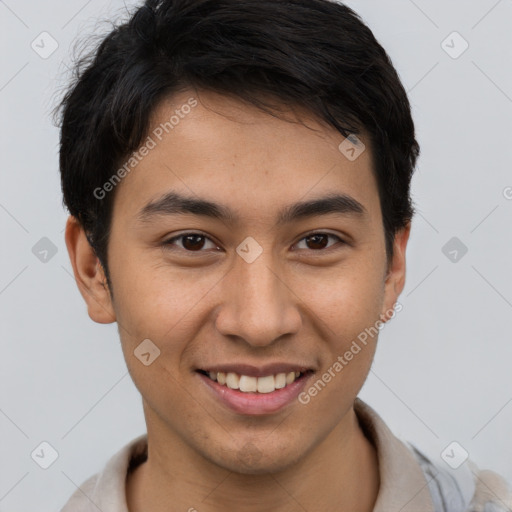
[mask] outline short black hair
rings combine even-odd
[[[151,115],[162,100],[187,89],[208,90],[234,97],[271,113],[277,111],[264,98],[272,98],[282,105],[304,108],[318,119],[339,131],[344,136],[365,133],[369,138],[381,206],[388,259],[392,256],[394,235],[411,220],[414,212],[410,195],[410,184],[419,152],[407,94],[388,55],[359,16],[347,6],[331,0],[146,0],[124,23],[116,25],[95,49],[76,63],[74,77],[57,109],[61,129],[60,146],[60,170],[64,204],[82,226],[105,271],[109,286],[107,251],[115,191],[98,200],[93,191],[109,180],[125,159],[139,147],[148,131]]]

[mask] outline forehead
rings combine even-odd
[[[312,198],[336,194],[342,194],[362,204],[370,216],[380,215],[378,192],[372,169],[371,149],[363,134],[359,136],[365,147],[356,159],[349,159],[339,146],[346,140],[339,132],[317,120],[309,113],[300,109],[283,111],[274,116],[234,98],[210,92],[189,90],[182,92],[163,101],[152,114],[148,136],[141,145],[151,149],[139,152],[137,163],[117,187],[114,214],[131,215],[134,219],[149,204],[156,201],[168,192],[176,192],[182,196],[201,198],[226,206],[233,218],[250,220],[267,218],[273,225],[283,213],[283,206]]]

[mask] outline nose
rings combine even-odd
[[[248,344],[255,347],[263,347],[271,344],[284,336],[299,333],[302,321],[299,307],[300,299],[292,290],[279,266],[274,264],[270,255],[264,251],[254,262],[248,263],[241,258],[236,259],[235,266],[225,277],[222,283],[222,303],[216,319],[216,327],[223,335],[242,339]]]

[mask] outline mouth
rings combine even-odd
[[[237,390],[243,393],[252,393],[265,394],[274,392],[287,387],[305,376],[308,371],[298,371],[282,372],[258,377],[249,375],[239,374],[235,372],[218,372],[214,371],[198,370],[198,372],[215,382],[232,390]]]
[[[260,369],[253,367],[241,365],[237,366],[199,369],[195,372],[208,390],[211,396],[225,406],[239,414],[248,415],[260,415],[276,413],[294,402],[314,373],[314,370],[301,367],[292,367],[288,365],[279,365]]]

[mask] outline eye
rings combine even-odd
[[[331,248],[334,244],[328,245],[328,238],[335,239],[340,243],[345,245],[345,242],[341,238],[335,235],[328,233],[315,232],[308,235],[299,241],[299,243],[305,241],[306,245],[310,245],[306,248],[317,251],[322,249]]]
[[[207,236],[200,233],[183,233],[183,234],[173,237],[163,242],[163,245],[167,248],[173,249],[177,246],[176,242],[181,242],[177,249],[181,249],[187,252],[204,252],[203,249],[207,250],[208,241],[211,244],[210,249],[218,249],[218,246],[209,238]],[[346,244],[339,236],[328,233],[315,232],[308,235],[300,240],[299,244],[305,241],[306,249],[317,251],[325,249],[330,249],[334,244],[329,245],[328,238],[337,240],[341,244]]]
[[[218,246],[212,242],[209,238],[204,235],[200,233],[185,233],[167,240],[163,244],[167,249],[167,246],[174,246],[176,241],[181,241],[181,246],[180,248],[188,252],[202,252],[201,250],[206,246],[206,240],[210,242],[214,249]]]

